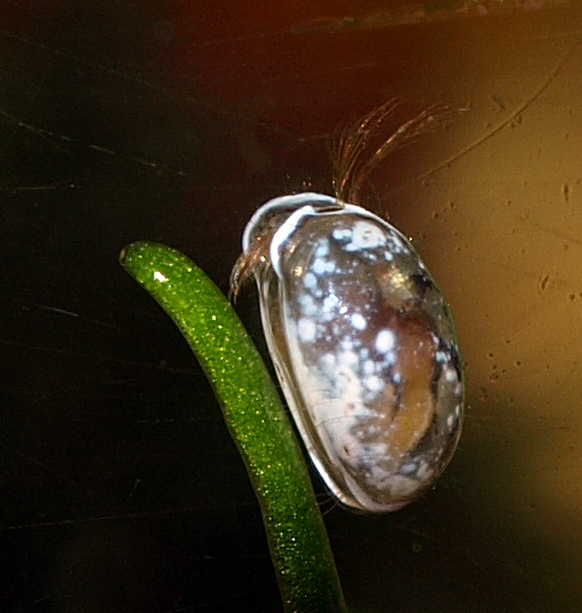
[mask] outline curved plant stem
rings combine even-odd
[[[256,349],[231,305],[208,277],[180,252],[156,243],[138,242],[130,245],[121,252],[120,260],[127,272],[150,293],[174,321],[188,342],[210,381],[221,406],[227,425],[244,461],[261,507],[270,549],[286,613],[347,613],[329,542],[301,451],[273,383]]]

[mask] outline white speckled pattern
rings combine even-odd
[[[253,270],[259,286],[262,318],[269,348],[288,403],[308,451],[326,483],[342,503],[356,509],[377,512],[399,509],[421,494],[446,467],[454,451],[460,433],[463,409],[463,385],[457,339],[447,305],[422,261],[405,236],[387,222],[364,209],[320,194],[305,193],[269,201],[253,216],[244,233],[243,248],[248,251],[267,223],[276,223],[270,239],[268,263],[264,261]]]

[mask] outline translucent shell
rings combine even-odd
[[[358,510],[377,512],[393,511],[407,505],[429,487],[446,467],[457,445],[462,423],[464,388],[456,332],[445,300],[420,257],[405,236],[387,222],[363,208],[324,195],[305,193],[273,199],[255,212],[244,232],[242,261],[234,271],[235,288],[239,277],[253,271],[259,288],[261,316],[270,353],[286,399],[310,457],[330,490],[344,504]]]

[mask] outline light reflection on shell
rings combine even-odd
[[[462,423],[464,389],[457,338],[447,304],[417,252],[396,228],[367,210],[324,195],[307,193],[273,199],[257,211],[245,229],[242,255],[233,272],[232,286],[236,292],[241,278],[253,271],[259,288],[261,315],[270,353],[286,399],[309,455],[330,490],[346,506],[363,511],[384,512],[401,508],[423,493],[445,469],[457,445]]]

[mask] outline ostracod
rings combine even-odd
[[[462,423],[464,386],[457,337],[447,303],[417,252],[403,234],[386,221],[367,210],[326,195],[303,193],[270,200],[253,215],[243,234],[243,255],[234,269],[232,281],[235,291],[241,279],[252,272],[258,284],[262,322],[272,360],[299,433],[313,462],[329,489],[344,505],[361,511],[382,512],[397,510],[418,497],[444,471],[457,445]]]

